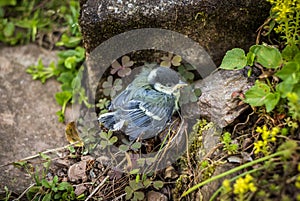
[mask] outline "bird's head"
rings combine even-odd
[[[170,95],[174,95],[178,93],[180,89],[188,85],[185,82],[181,81],[179,76],[176,71],[173,70],[169,68],[163,67],[159,67],[155,69],[154,69],[150,72],[148,76],[148,80],[149,84],[153,86],[156,90]]]

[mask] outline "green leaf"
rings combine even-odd
[[[13,23],[12,22],[8,22],[10,23],[7,23],[3,31],[4,36],[7,37],[11,37],[13,34],[15,30],[15,27]]]
[[[253,45],[249,48],[249,52],[253,53],[254,55],[258,54],[256,53],[261,49],[262,45]]]
[[[19,162],[14,162],[13,165],[22,167],[26,167],[24,166],[27,165],[28,162],[26,161],[17,161]]]
[[[71,100],[72,96],[72,93],[68,91],[61,91],[63,92],[59,92],[55,94],[55,98],[57,102],[60,106],[64,106],[67,102]]]
[[[44,178],[41,182],[43,187],[48,188],[50,189],[51,187],[50,183],[45,179]]]
[[[260,45],[260,47],[261,48],[257,49],[256,56],[256,61],[266,68],[278,68],[282,63],[282,57],[280,51],[276,48],[268,46]]]
[[[74,72],[69,71],[61,73],[61,75],[56,79],[62,83],[61,88],[64,91],[68,91],[73,92],[73,90],[72,83],[74,78],[75,80],[76,74]]]
[[[53,179],[53,183],[55,186],[58,182],[58,176],[56,174]]]
[[[292,44],[294,45],[287,45],[282,51],[282,56],[284,60],[289,61],[293,60],[293,59],[296,55],[300,51],[296,44]]]
[[[69,48],[73,48],[80,44],[80,43],[82,39],[82,37],[80,36],[78,37],[68,36],[65,32],[62,36],[60,41],[56,43],[56,46],[64,46]]]
[[[51,192],[46,194],[45,195],[42,200],[43,201],[51,201],[52,193]]]
[[[117,142],[118,138],[116,136],[112,136],[114,137],[110,138],[109,142],[112,144],[115,144],[113,143]]]
[[[125,199],[128,200],[132,197],[133,193],[134,192],[130,186],[126,186],[125,189],[126,195]]]
[[[280,83],[276,86],[276,91],[279,91],[281,93],[281,97],[284,98],[286,98],[287,93],[292,92],[294,87],[294,84],[291,84],[291,83],[287,81],[284,81]]]
[[[108,139],[108,134],[106,132],[102,131],[101,130],[100,137],[104,139]]]
[[[153,187],[158,190],[162,188],[164,184],[164,182],[159,180],[158,181],[154,181],[153,183]]]
[[[297,78],[295,73],[298,72],[299,72],[300,67],[299,67],[298,63],[294,62],[289,62],[285,65],[284,65],[282,69],[278,71],[275,75],[276,75],[283,80],[289,80],[290,84],[294,84],[298,82],[300,77]]]
[[[70,83],[70,86],[72,82],[74,77],[75,77],[73,73],[74,72],[68,71],[61,73],[61,75],[56,79],[62,83]]]
[[[0,7],[7,6],[15,6],[17,2],[16,0],[1,0],[0,3]]]
[[[269,112],[273,110],[278,103],[280,99],[280,93],[278,92],[274,92],[276,93],[269,93],[266,97],[265,102],[264,102],[266,107],[266,111]]]
[[[58,121],[60,122],[64,122],[65,118],[64,117],[64,112],[63,114],[62,110],[60,110],[56,112],[57,118],[58,116]]]
[[[247,63],[247,58],[243,49],[238,48],[234,48],[234,49],[227,51],[225,56],[224,57],[222,62],[220,68],[228,70],[236,70],[241,69],[245,67]]]
[[[141,144],[142,145],[140,142],[136,142],[132,144],[131,147],[132,149],[136,149],[136,150],[141,148]]]
[[[130,180],[129,182],[129,186],[135,191],[140,189],[144,187],[143,186],[142,183],[138,182],[138,183],[134,180]]]
[[[67,182],[61,182],[60,184],[59,182],[58,189],[58,190],[63,191],[63,190],[67,190],[70,189],[68,188],[73,189],[72,185]]]
[[[109,130],[107,133],[107,139],[110,139],[112,137],[113,133],[113,131]]]
[[[108,143],[107,141],[102,140],[100,143],[100,144],[103,150],[104,149],[107,147]]]
[[[246,92],[245,95],[246,97],[245,102],[250,104],[252,106],[260,106],[264,105],[266,97],[270,92],[270,87],[266,84],[259,81],[256,81],[255,85]]]
[[[57,192],[54,196],[54,200],[59,200],[62,196],[60,191],[58,194]]]
[[[129,174],[133,175],[134,174],[139,174],[140,170],[138,169],[134,169],[130,171]],[[134,181],[137,183],[139,182]]]
[[[76,62],[76,57],[75,56],[71,56],[71,57],[66,58],[64,62],[66,68],[70,69],[74,69],[75,68],[77,63]]]
[[[134,193],[134,198],[136,198],[138,200],[144,200],[145,197],[143,192],[139,191],[135,192]]]
[[[252,52],[248,52],[247,55],[247,65],[252,66],[253,66],[255,59],[255,54]]]
[[[27,195],[28,200],[32,200],[35,196],[36,198],[36,194],[42,190],[42,187],[40,186],[35,186],[31,187],[26,193],[26,197]]]
[[[152,183],[150,179],[147,178],[144,182],[143,180],[143,186],[144,184],[145,188],[148,188],[151,184]]]

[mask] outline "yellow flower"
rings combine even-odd
[[[253,177],[249,174],[248,174],[244,177],[246,178],[238,178],[235,183],[234,186],[234,194],[238,194],[242,195],[249,191],[254,192],[258,189],[257,188],[252,181],[253,181]]]
[[[251,192],[255,192],[257,189],[257,187],[253,184],[255,183],[249,183],[249,189]]]
[[[223,189],[224,187],[225,192],[227,192],[231,191],[230,181],[227,179],[225,179],[222,183]]]
[[[256,132],[261,133],[263,132],[262,128],[258,126],[256,129]]]
[[[249,174],[248,173],[245,177],[245,182],[248,183],[253,180],[253,177]]]
[[[257,154],[262,151],[261,148],[263,145],[264,147],[263,141],[260,140],[254,143],[254,151],[255,149],[254,153]]]
[[[268,130],[267,126],[265,125],[263,125],[263,132],[267,132]]]
[[[265,141],[267,141],[269,137],[270,133],[270,131],[263,131],[262,135],[262,139]]]

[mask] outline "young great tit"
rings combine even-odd
[[[181,81],[177,72],[169,68],[157,66],[158,67],[152,69],[144,68],[140,74],[128,85],[126,89],[113,99],[109,108],[110,112],[100,115],[98,119],[105,127],[113,131],[121,130],[128,136],[130,141],[137,139],[146,139],[151,138],[157,135],[165,128],[167,123],[171,119],[173,112],[179,109],[178,104],[180,93],[180,89],[188,85]]]

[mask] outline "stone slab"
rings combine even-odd
[[[56,59],[56,53],[48,51],[32,44],[31,45],[12,47],[0,47],[0,140],[1,144],[0,149],[0,165],[19,160],[45,150],[62,146],[68,143],[64,138],[64,124],[59,123],[55,114],[60,108],[55,101],[54,94],[59,91],[60,84],[53,79],[48,80],[44,85],[39,81],[34,81],[31,76],[25,72],[28,66],[37,63],[38,58],[42,58],[45,65]],[[6,166],[0,168],[0,192],[4,191],[4,186],[15,192],[22,192],[32,181],[29,176],[12,166]]]

